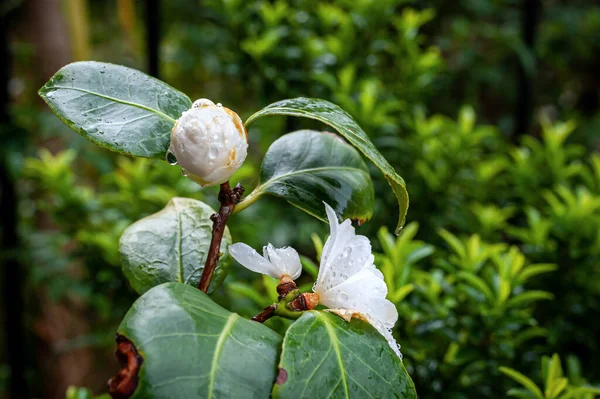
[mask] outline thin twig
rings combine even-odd
[[[270,318],[275,315],[275,311],[277,307],[277,304],[273,304],[268,306],[256,316],[252,317],[252,320],[258,322],[263,323]]]
[[[210,246],[205,265],[201,278],[198,284],[199,289],[206,293],[207,291],[219,258],[221,256],[220,249],[222,239],[228,218],[232,213],[235,206],[240,199],[245,189],[239,184],[233,189],[230,188],[229,182],[224,182],[220,187],[218,198],[221,204],[219,212],[210,216],[213,223],[212,236]]]

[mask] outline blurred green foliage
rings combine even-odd
[[[501,366],[516,370],[534,381],[544,381],[541,397],[558,397],[600,378],[600,159],[597,151],[600,120],[598,93],[600,10],[590,1],[543,1],[534,51],[523,45],[520,27],[523,2],[474,0],[416,2],[407,0],[339,0],[331,3],[314,0],[208,0],[201,3],[178,0],[164,3],[163,79],[194,98],[209,97],[247,116],[270,102],[299,95],[326,98],[350,112],[406,181],[411,200],[406,226],[399,237],[390,235],[397,205],[386,181],[373,169],[376,203],[373,219],[357,231],[369,236],[400,317],[395,333],[421,398],[505,397],[504,392],[521,397],[539,397],[532,384],[524,384],[529,392],[515,390],[512,377],[522,384],[525,380]],[[52,136],[68,137],[69,150],[52,155],[43,150],[27,160],[15,159],[16,169],[22,170],[21,196],[22,234],[27,243],[31,289],[42,283],[55,298],[78,296],[98,314],[94,321],[102,345],[111,346],[112,333],[134,297],[121,273],[117,242],[125,226],[162,208],[172,196],[190,196],[216,206],[216,190],[201,190],[165,163],[140,159],[132,160],[94,149],[24,100],[15,106],[15,120],[22,128],[36,133],[38,142]],[[263,199],[230,220],[233,239],[258,247],[268,243],[296,246],[304,255],[303,290],[310,290],[327,227],[277,199]],[[259,278],[235,267],[225,286],[232,298],[215,297],[244,316],[252,316],[274,300],[275,283],[267,277]],[[281,134],[303,127],[323,129],[312,122],[274,118],[256,123],[249,132],[250,150],[248,161],[232,181],[241,181],[248,190],[258,181],[259,165],[268,146]],[[509,140],[519,91],[515,68],[520,64],[535,83],[537,118],[531,134]],[[121,59],[107,51],[109,39],[98,39],[97,59],[136,65],[140,60]],[[542,357],[555,352],[568,359],[567,385],[559,372],[560,360]],[[26,65],[30,48],[18,47],[17,63]],[[289,322],[273,319],[267,325],[282,332]],[[37,230],[41,222],[52,229]]]
[[[541,373],[543,384],[543,389],[535,384],[533,381],[516,370],[504,367],[500,367],[500,371],[520,384],[524,388],[512,388],[506,393],[510,396],[521,398],[552,399],[556,398],[561,399],[592,399],[600,395],[600,389],[589,386],[587,382],[581,375],[581,366],[578,360],[571,356],[567,358],[567,371],[566,376],[563,370],[560,358],[556,353],[551,358],[547,356],[543,356],[541,362]]]

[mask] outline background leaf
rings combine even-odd
[[[349,323],[335,315],[319,311],[310,311],[304,313],[286,332],[279,368],[279,376],[273,390],[273,398],[363,398],[367,397],[384,398],[417,398],[414,386],[402,362],[389,346],[386,340],[369,324],[361,320],[354,319]],[[283,375],[288,375],[284,380]]]
[[[133,342],[143,359],[137,388],[132,398],[147,398],[151,399],[166,398],[268,398],[275,375],[275,368],[282,339],[278,334],[261,324],[244,319],[214,303],[206,294],[191,286],[177,283],[167,283],[150,290],[135,302],[119,327],[118,332]]]
[[[194,199],[176,197],[171,200],[163,210],[140,220],[128,227],[121,237],[119,244],[124,273],[132,286],[140,294],[157,285],[167,282],[176,282],[197,285],[204,267],[211,239],[212,223],[209,218],[215,211],[205,203]],[[225,277],[231,261],[227,248],[232,240],[228,229],[226,228],[220,250],[224,254],[219,260],[211,282],[209,292],[218,287]]]
[[[268,150],[262,163],[260,185],[235,208],[241,210],[265,193],[273,194],[286,200],[297,207],[322,220],[326,220],[323,201],[327,202],[340,216],[363,222],[370,219],[373,211],[374,190],[367,166],[357,151],[335,134],[308,130],[303,130],[287,134],[275,141]]]
[[[287,115],[303,117],[317,120],[331,126],[377,166],[384,174],[398,200],[399,210],[399,220],[396,230],[397,234],[403,226],[408,207],[409,199],[404,180],[400,177],[389,163],[377,149],[366,134],[351,116],[338,106],[325,100],[309,98],[295,98],[276,102],[267,106],[249,117],[245,124],[248,126],[259,118],[269,115]]]
[[[181,113],[191,107],[191,101],[187,96],[161,81],[134,69],[107,63],[86,61],[69,64],[59,70],[38,92],[56,115],[67,125],[96,144],[114,151],[135,156],[163,158],[169,146],[171,130]]]

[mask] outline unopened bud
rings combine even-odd
[[[236,113],[207,99],[201,99],[194,102],[191,109],[182,113],[172,130],[171,143],[167,155],[167,161],[172,164],[178,163],[182,168],[183,173],[196,182],[204,186],[218,185],[227,181],[239,168],[243,163],[246,157],[248,144],[246,131],[240,118]]]

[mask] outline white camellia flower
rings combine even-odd
[[[191,109],[182,113],[172,130],[170,146],[167,155],[167,161],[173,164],[178,163],[182,168],[184,174],[203,186],[211,186],[226,182],[239,168],[243,163],[247,155],[247,133],[239,116],[233,111],[207,99],[200,99],[194,102]]]
[[[263,248],[263,256],[259,255],[253,248],[243,243],[236,243],[229,246],[229,252],[233,258],[245,267],[252,271],[270,276],[277,279],[281,279],[285,276],[289,277],[293,280],[297,279],[300,275],[302,270],[300,259],[298,254],[292,247],[276,248],[269,244]]]
[[[335,313],[349,321],[353,317],[362,318],[371,324],[387,339],[390,346],[398,356],[402,357],[398,345],[392,335],[391,331],[398,318],[398,313],[393,303],[386,299],[387,289],[382,273],[375,267],[370,243],[367,237],[355,234],[355,230],[349,218],[339,224],[335,212],[329,205],[325,203],[326,211],[330,226],[330,235],[323,248],[318,276],[313,291],[319,296],[319,303],[328,307],[330,312]]]
[[[317,280],[313,288],[314,294],[303,294],[310,303],[319,303],[328,307],[328,311],[336,314],[348,321],[353,317],[364,319],[375,327],[387,340],[390,346],[398,356],[402,358],[398,345],[390,332],[398,318],[398,313],[393,303],[386,299],[387,289],[382,273],[375,267],[370,243],[367,237],[355,234],[350,218],[339,224],[335,212],[329,205],[325,204],[327,216],[330,224],[330,235],[323,248]],[[295,279],[301,274],[301,265],[297,252],[292,248],[275,249],[269,244],[264,250],[264,257],[260,256],[255,250],[243,243],[237,243],[229,246],[230,253],[237,261],[250,270],[277,278],[287,275]]]

